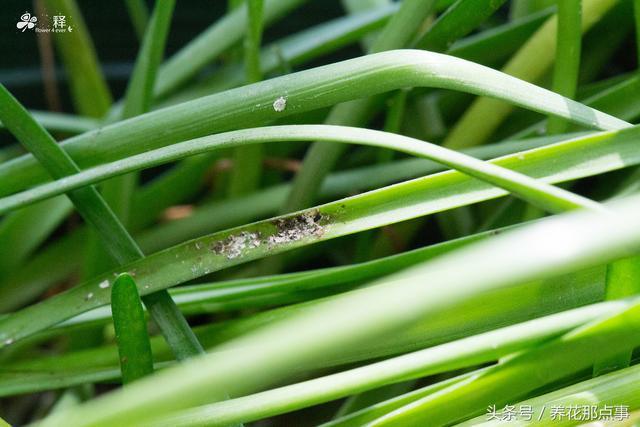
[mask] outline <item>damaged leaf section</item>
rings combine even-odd
[[[253,232],[242,232],[238,234],[231,235],[224,239],[214,243],[211,248],[214,253],[224,256],[228,259],[232,259],[236,258],[242,254],[244,250],[258,247],[260,244],[260,234]]]
[[[324,217],[316,209],[296,216],[278,219],[273,222],[277,229],[276,233],[268,237],[267,242],[270,248],[276,245],[300,240],[309,237],[321,237],[324,233],[324,227],[320,224]]]
[[[322,223],[327,223],[327,216],[320,214],[318,210],[312,210],[301,214],[275,220],[272,223],[276,229],[274,233],[263,239],[261,232],[249,232],[245,231],[235,234],[230,235],[223,239],[212,243],[210,247],[211,251],[228,259],[233,259],[243,255],[246,250],[256,248],[264,244],[269,250],[278,245],[289,243],[308,238],[320,238],[325,232],[325,227]]]

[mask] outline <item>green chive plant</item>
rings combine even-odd
[[[194,33],[193,24],[202,20],[190,2],[124,0],[112,28],[91,26],[96,4],[71,0],[36,0],[37,13],[23,13],[12,37],[37,40],[43,82],[3,64],[0,77],[0,424],[44,426],[312,426],[633,425],[640,420],[640,183],[639,116],[640,0],[232,0],[205,4],[212,18],[207,27]],[[121,28],[137,48],[125,80],[99,59],[106,48],[98,42]],[[52,108],[32,108],[41,89]]]

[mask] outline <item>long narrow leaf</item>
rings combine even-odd
[[[82,16],[74,0],[46,0],[46,7],[49,14],[67,16],[70,20],[67,24],[72,26],[72,30],[61,33],[54,33],[56,44],[59,49],[66,68],[70,76],[72,98],[78,112],[83,115],[100,118],[107,112],[111,105],[111,95],[99,65],[93,44]]]
[[[111,299],[112,313],[116,337],[118,346],[123,385],[132,382],[153,372],[153,363],[146,322],[135,282],[128,274],[122,274],[113,282]]]
[[[19,141],[24,144],[54,177],[58,178],[78,172],[78,167],[68,155],[38,123],[30,117],[28,113],[4,87],[0,84],[0,116]],[[143,257],[142,252],[94,187],[85,187],[68,193],[68,196],[85,219],[100,233],[106,248],[114,259],[123,264]],[[202,351],[188,324],[167,293],[163,292],[144,299],[148,307],[165,336],[173,345],[178,358],[183,358]]]
[[[494,405],[508,404],[506,391],[510,390],[512,398],[516,399],[538,388],[571,374],[577,373],[589,367],[600,357],[614,356],[618,351],[629,350],[640,343],[640,334],[633,333],[640,325],[640,304],[638,302],[612,315],[606,315],[587,324],[577,328],[550,342],[528,351],[517,354],[509,359],[439,393],[422,399],[394,411],[371,423],[371,427],[386,426],[410,423],[438,426],[449,425]]]
[[[267,127],[229,132],[173,145],[172,147],[131,157],[114,167],[106,165],[84,173],[88,175],[101,173],[100,169],[118,172],[129,172],[142,166],[149,167],[179,159],[185,156],[200,154],[217,147],[231,148],[259,142],[280,141],[306,141],[316,139],[328,142],[347,142],[399,150],[406,153],[428,158],[470,175],[506,189],[530,202],[553,212],[558,212],[579,207],[598,209],[597,203],[574,194],[491,164],[480,161],[472,157],[428,143],[399,135],[349,127],[323,125],[301,125],[297,126]],[[66,182],[77,186],[81,185],[70,176]],[[48,187],[58,191],[59,184],[53,184]]]
[[[136,279],[142,295],[199,277],[221,269],[316,242],[333,238],[500,196],[506,193],[489,185],[466,177],[458,172],[451,171],[396,185],[283,217],[264,221],[198,238],[124,267],[124,271],[137,271]],[[638,128],[627,130],[604,133],[505,157],[495,162],[501,166],[514,169],[549,182],[561,182],[640,163],[640,156],[635,148]],[[16,340],[78,314],[109,302],[108,294],[101,291],[97,285],[106,279],[111,281],[111,275],[107,273],[40,304],[23,310],[0,322],[0,338]],[[258,236],[263,240],[279,233],[278,224],[297,223],[301,218],[316,217],[319,212],[325,219],[296,238],[285,241],[281,244],[252,246],[252,239],[245,243],[244,251],[231,257],[223,250],[225,243],[234,241],[234,236]],[[73,307],[63,301],[84,301]],[[89,291],[94,296],[88,301],[83,300]],[[322,234],[313,231],[322,229]],[[553,156],[554,162],[547,161]],[[119,268],[113,272],[123,272]]]
[[[581,47],[581,24],[582,0],[570,0],[558,2],[557,24],[556,49],[556,58],[554,68],[553,84],[552,89],[556,92],[573,99],[577,88]],[[551,117],[548,122],[548,132],[553,133],[561,133],[565,131],[568,124],[564,121]]]
[[[453,148],[469,147],[484,142],[504,119],[512,109],[509,105],[488,99],[477,99],[447,136],[444,144]],[[557,21],[557,17],[553,16],[529,39],[503,68],[503,72],[530,81],[537,81],[551,65],[555,54],[555,48]],[[616,0],[583,0],[582,23],[582,30],[585,31],[589,28],[603,15],[616,4]]]
[[[355,346],[364,339],[392,333],[418,319],[434,314],[453,302],[466,300],[478,294],[528,280],[567,272],[619,258],[640,247],[640,220],[638,216],[639,198],[632,198],[611,207],[612,215],[590,212],[567,214],[468,247],[406,271],[375,286],[371,286],[319,306],[285,322],[268,327],[220,347],[218,351],[133,384],[126,390],[117,391],[59,415],[55,413],[40,425],[54,425],[62,420],[69,426],[108,425],[124,420],[130,423],[143,422],[172,410],[204,402],[211,391],[222,388],[230,391],[231,395],[248,392],[264,386],[283,374],[293,364],[303,366],[318,358],[323,358],[347,346]],[[632,324],[616,319],[607,330],[627,330]],[[432,283],[447,283],[447,287],[436,292],[423,284],[427,278]],[[475,268],[454,268],[460,265],[481,267],[482,274]],[[513,242],[518,242],[521,250],[513,251]],[[505,273],[503,266],[505,262],[512,267]],[[625,327],[617,329],[619,320]]]
[[[437,373],[488,362],[522,349],[539,345],[562,333],[602,316],[620,311],[625,307],[619,302],[617,307],[599,311],[595,306],[578,309],[477,335],[357,368],[252,395],[189,410],[160,421],[159,425],[188,427],[205,424],[220,426],[239,421],[251,421],[321,403],[387,384],[430,375]]]
[[[351,99],[409,86],[430,86],[462,90],[481,95],[496,97],[539,112],[556,115],[586,126],[604,129],[620,129],[630,125],[625,122],[543,89],[491,69],[456,58],[431,52],[405,50],[384,52],[305,71],[217,94],[150,113],[66,140],[62,144],[73,159],[82,167],[120,158],[194,137],[268,121],[295,113],[315,109]],[[31,156],[23,156],[0,166],[0,194],[6,194],[42,180],[45,176]],[[285,108],[277,112],[272,104],[281,97],[286,98]],[[155,132],[161,126],[164,132]]]

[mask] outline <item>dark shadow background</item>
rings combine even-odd
[[[39,52],[35,33],[32,29],[23,32],[15,26],[24,12],[36,13],[32,0],[8,0],[2,2],[0,17],[0,80],[15,96],[29,108],[44,110],[47,106],[43,91]],[[138,50],[139,44],[123,0],[101,1],[77,0],[95,46],[102,69],[108,81],[114,100],[122,96]],[[169,57],[194,38],[226,12],[227,0],[181,0],[176,2],[165,57]],[[264,36],[265,43],[344,14],[339,0],[311,0],[266,30]],[[56,58],[56,72],[64,112],[73,113],[61,62]],[[334,54],[336,60],[348,57],[346,52]],[[148,8],[152,9],[153,1],[146,1]]]

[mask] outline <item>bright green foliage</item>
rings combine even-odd
[[[70,75],[72,98],[79,114],[91,117],[100,118],[107,112],[111,104],[111,95],[100,68],[93,44],[86,25],[79,10],[75,0],[46,0],[45,5],[50,16],[56,15],[72,17],[72,21],[67,24],[72,25],[73,31],[69,33],[54,33],[56,41],[66,68]]]
[[[582,36],[581,25],[582,0],[558,1],[558,18],[556,42],[556,58],[554,66],[552,89],[556,92],[573,99],[577,89],[581,51],[581,38]],[[568,122],[553,118],[550,118],[547,125],[547,129],[549,133],[562,133],[566,131]]]
[[[50,34],[56,43],[47,48],[46,19],[38,16],[38,29],[8,31],[4,49],[38,38],[38,51],[2,52],[9,65],[0,70],[0,381],[0,423],[53,427],[294,425],[304,427],[528,425],[631,425],[640,419],[640,287],[640,149],[640,77],[634,56],[640,2],[633,0],[348,0],[333,2],[294,0],[227,0],[195,10],[191,2],[126,0],[107,4],[69,0],[41,0],[49,15],[64,16],[74,30]],[[26,110],[15,98],[33,107],[57,84],[63,111]],[[518,405],[532,408],[532,421],[486,419]],[[589,418],[557,420],[550,412],[558,407],[589,407]],[[610,421],[595,417],[611,405],[630,416]],[[58,76],[40,85],[38,53],[46,76]]]
[[[249,193],[257,188],[262,174],[262,150],[260,146],[252,146],[239,148],[234,151],[232,170],[229,186],[229,193],[231,197]],[[244,43],[244,58],[246,79],[246,83],[255,83],[262,79],[260,60],[260,49],[263,27],[263,0],[247,0],[248,22],[248,29]]]
[[[111,307],[116,340],[117,340],[122,380],[123,384],[132,382],[153,372],[153,363],[147,327],[142,306],[135,282],[127,273],[118,276],[113,282],[111,293]]]
[[[0,84],[0,116],[7,127],[26,148],[30,150],[54,178],[60,178],[80,171],[69,156],[53,139],[28,113],[7,90]],[[86,221],[91,224],[100,235],[105,248],[117,263],[124,264],[143,257],[141,250],[110,208],[94,187],[89,185],[67,194],[70,199]],[[202,351],[188,324],[166,292],[162,292],[145,299],[156,321],[163,330],[165,336],[172,344],[178,358],[184,358]],[[94,296],[90,291],[86,298],[90,299]]]

